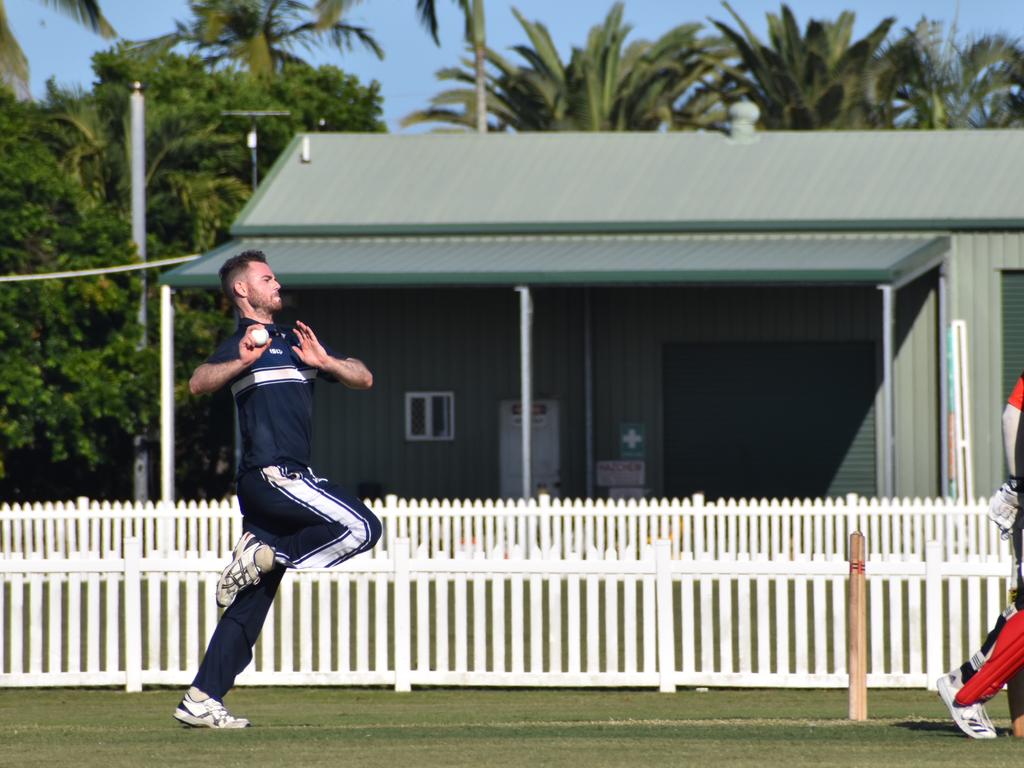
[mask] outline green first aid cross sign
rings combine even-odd
[[[620,424],[620,431],[619,452],[620,458],[644,458],[646,445],[645,438],[645,425],[642,423],[628,423],[624,422]]]

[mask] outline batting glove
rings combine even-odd
[[[990,502],[988,513],[988,517],[1000,530],[1001,538],[1005,540],[1009,538],[1020,509],[1020,502],[1017,490],[1023,486],[1020,478],[1012,477],[995,492]]]

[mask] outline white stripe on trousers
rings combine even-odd
[[[347,529],[342,535],[311,552],[289,559],[292,565],[299,569],[329,567],[357,554],[369,540],[370,532],[366,520],[346,503],[330,494],[297,472],[293,478],[285,474],[277,467],[267,467],[262,470],[262,474],[269,484],[293,501],[330,521],[344,525]]]

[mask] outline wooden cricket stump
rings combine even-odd
[[[1009,680],[1007,687],[1007,693],[1011,722],[1013,736],[1019,738],[1024,737],[1024,669]]]
[[[865,541],[862,532],[853,532],[850,537],[849,553],[848,618],[849,719],[856,721],[863,721],[867,719],[867,690],[866,685],[867,651],[866,583],[865,560]]]

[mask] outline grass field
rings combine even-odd
[[[228,707],[254,721],[255,728],[218,732],[183,728],[170,718],[181,692],[165,688],[136,694],[94,689],[7,689],[0,691],[0,766],[136,766],[187,767],[357,766],[361,768],[433,768],[437,766],[569,766],[576,768],[615,766],[873,766],[1020,765],[1024,760],[1024,741],[1007,736],[983,743],[959,736],[936,695],[923,691],[870,691],[868,723],[847,722],[845,691],[730,690],[692,691],[664,694],[649,691],[535,690],[419,690],[404,695],[388,690],[312,688],[240,688],[228,696]],[[1005,697],[1002,693],[988,707],[998,727],[1009,727]]]

